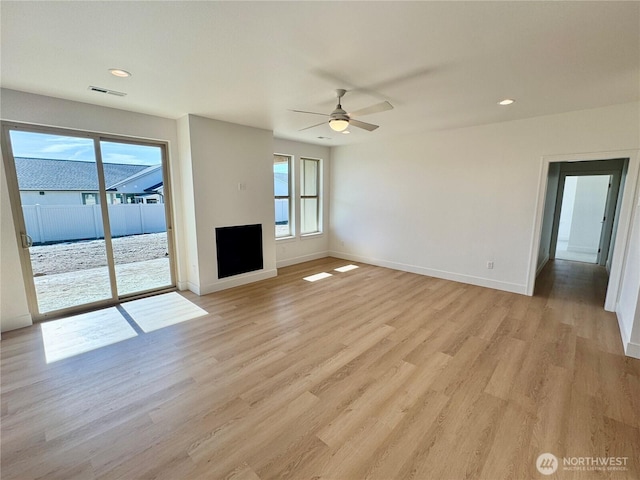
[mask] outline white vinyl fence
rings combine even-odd
[[[275,199],[275,218],[276,224],[284,223],[289,221],[289,207],[287,199]]]
[[[100,238],[104,236],[100,205],[24,205],[23,210],[27,233],[35,243],[59,242],[75,240]],[[120,204],[118,205],[108,205],[111,233],[114,237],[127,235],[162,232],[166,231],[165,211],[164,204]]]

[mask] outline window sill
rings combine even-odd
[[[295,235],[289,235],[291,236],[281,237],[276,237],[276,242],[281,243],[279,242],[286,243],[291,242],[296,240],[296,239]]]
[[[322,237],[324,236],[324,232],[313,232],[315,233],[301,234],[301,237],[300,235],[301,240],[312,239]]]

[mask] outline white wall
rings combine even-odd
[[[274,153],[290,155],[294,157],[292,176],[293,182],[293,195],[295,199],[299,199],[300,193],[300,158],[322,159],[322,216],[323,234],[300,236],[300,205],[298,201],[293,202],[295,208],[293,219],[295,233],[293,237],[276,240],[276,252],[277,266],[282,267],[327,256],[329,249],[329,227],[330,172],[331,166],[330,151],[328,147],[274,138]]]
[[[568,246],[567,250],[585,253],[597,253],[599,246],[602,229],[602,224],[610,179],[609,175],[590,176],[581,176],[577,178],[572,214]]]
[[[573,211],[575,203],[578,176],[567,176],[565,179],[563,195],[559,222],[558,231],[558,240],[568,242],[570,237],[573,215]],[[558,164],[551,164],[554,166]]]
[[[640,359],[640,236],[640,195],[636,194],[636,204],[633,223],[629,239],[629,246],[621,283],[620,293],[616,309],[626,354]]]
[[[550,165],[548,173],[544,208],[544,212],[540,243],[537,262],[537,272],[540,272],[549,259],[550,251],[550,245],[552,234],[553,223],[557,198],[560,169],[560,165],[556,163]]]
[[[174,120],[82,103],[5,89],[0,89],[0,98],[2,108],[0,115],[3,120],[74,129],[169,142],[169,168],[172,181],[178,187],[173,199],[173,204],[176,232],[177,251],[184,251],[181,219],[185,216],[180,214],[182,210],[180,186],[181,182],[179,170],[176,122]],[[10,229],[5,211],[9,212],[9,205],[3,196],[2,209],[3,213],[2,222],[3,239],[2,246],[0,271],[2,275],[2,282],[0,286],[0,297],[12,299],[10,306],[4,301],[0,312],[1,330],[6,330],[31,323],[25,321],[28,315],[28,309],[24,295],[15,295],[14,288],[24,285],[20,268],[16,269],[17,261],[17,247],[12,225]],[[178,285],[186,283],[187,271],[182,258],[178,255],[176,259]],[[122,99],[122,105],[126,108],[126,99]],[[5,184],[4,170],[1,184]]]
[[[184,240],[181,255],[184,261],[187,274],[184,282],[178,285],[180,289],[188,289],[196,293],[199,291],[200,279],[197,250],[198,246],[196,235],[196,226],[195,197],[193,177],[193,167],[191,161],[191,148],[189,122],[189,117],[185,116],[177,120],[178,144],[179,153],[178,157],[181,173],[179,188],[183,195],[182,202],[182,236]]]
[[[20,261],[17,241],[7,187],[6,177],[4,167],[4,162],[0,160],[0,288],[0,326],[2,331],[10,330],[31,325],[32,320],[28,307]]]
[[[194,196],[195,222],[195,231],[186,234],[195,236],[197,244],[197,284],[191,277],[189,288],[200,294],[204,294],[276,275],[275,236],[273,229],[275,218],[273,196],[273,137],[271,131],[242,126],[189,114],[187,119],[180,119],[180,141],[189,143],[188,147],[181,148],[185,155],[190,155]],[[262,223],[264,266],[263,270],[218,280],[215,235],[215,227],[233,226]]]
[[[418,134],[335,148],[332,152],[331,191],[331,254],[338,256],[459,281],[522,293],[527,291],[531,251],[537,239],[533,239],[542,157],[548,155],[640,148],[638,102],[602,108],[454,130]],[[487,261],[493,261],[495,269],[486,269]]]

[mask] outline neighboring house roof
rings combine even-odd
[[[150,192],[155,193],[164,191],[163,190],[163,182],[159,182],[143,190],[146,192]]]
[[[106,180],[107,189],[112,189],[117,190],[122,187],[129,183],[133,182],[155,172],[157,172],[161,169],[161,165],[154,166],[148,166],[142,170],[128,177],[111,184]],[[162,186],[162,183],[158,184]],[[144,190],[147,191],[146,187]]]
[[[94,191],[98,190],[97,170],[94,162],[16,157],[15,162],[17,177],[20,190],[74,191]],[[104,163],[105,183],[108,189],[112,186],[144,170],[149,169],[149,165],[139,165]]]

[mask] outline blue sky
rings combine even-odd
[[[11,141],[14,157],[42,158],[63,160],[94,161],[95,157],[94,153],[93,140],[88,138],[63,136],[11,130]],[[155,147],[108,142],[101,142],[102,157],[104,163],[112,163],[146,165],[157,165],[161,163],[161,151],[159,147]]]
[[[274,164],[274,172],[277,173],[288,173],[288,165],[286,164]]]

